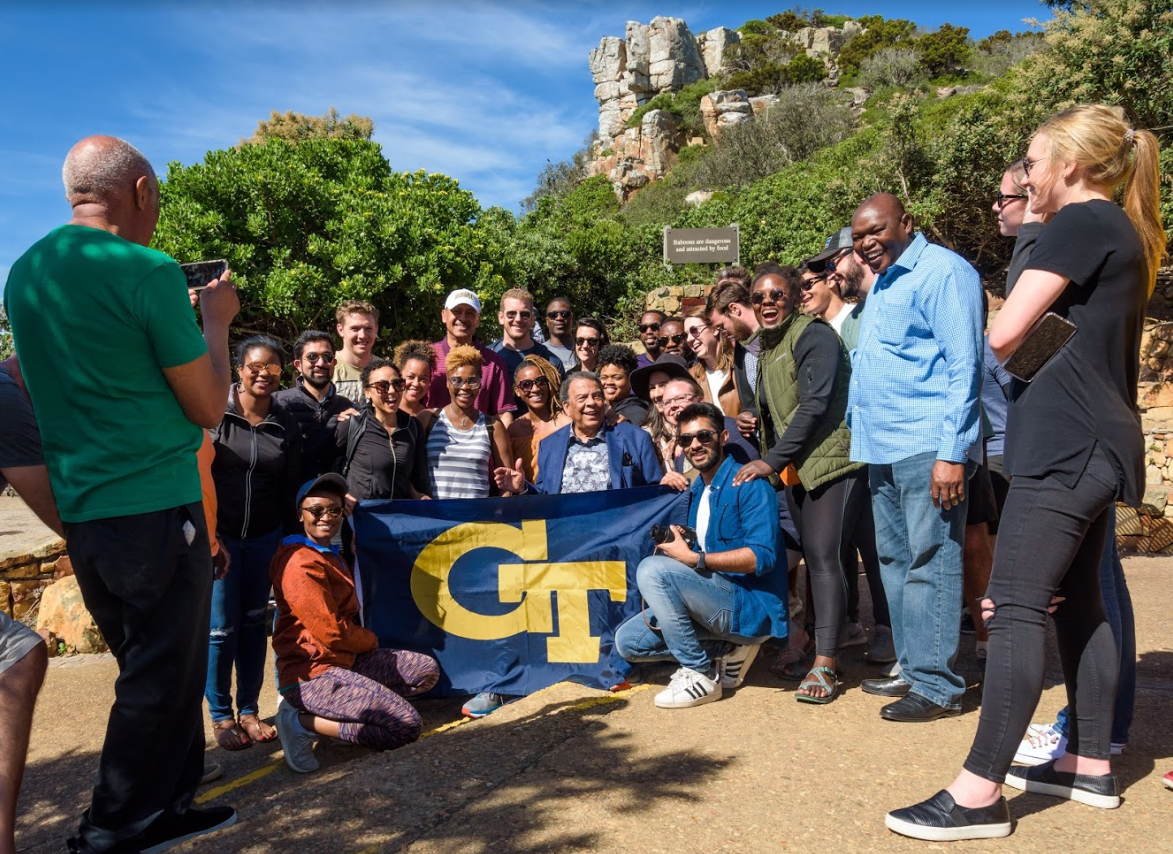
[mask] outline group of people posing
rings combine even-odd
[[[76,215],[15,263],[4,295],[53,487],[43,516],[65,533],[83,595],[123,668],[94,797],[72,849],[96,852],[210,832],[236,820],[229,807],[190,808],[203,760],[197,689],[201,683],[222,748],[280,738],[291,768],[314,771],[313,740],[322,735],[385,750],[417,739],[421,720],[408,699],[434,686],[438,664],[422,653],[383,649],[361,622],[348,511],[361,499],[434,500],[590,492],[659,484],[689,493],[688,526],[675,526],[635,573],[644,608],[615,630],[615,688],[639,680],[641,663],[673,660],[678,667],[654,704],[673,710],[721,700],[764,653],[804,705],[828,705],[843,692],[841,650],[859,644],[877,670],[861,689],[888,699],[882,719],[917,723],[959,714],[966,683],[956,666],[965,609],[984,670],[982,711],[974,746],[958,779],[929,800],[886,816],[891,830],[928,841],[1003,836],[1012,828],[1001,783],[1106,808],[1120,804],[1109,758],[1127,745],[1135,670],[1132,613],[1113,537],[1115,501],[1140,502],[1144,452],[1135,404],[1140,328],[1166,242],[1157,204],[1157,140],[1108,107],[1085,105],[1052,117],[1006,171],[992,207],[1003,235],[1018,236],[1004,304],[987,332],[986,297],[976,270],[959,255],[927,241],[895,195],[874,195],[803,264],[723,268],[705,300],[675,316],[646,311],[634,346],[611,342],[605,323],[576,315],[568,297],[549,299],[540,318],[530,292],[509,289],[500,300],[501,339],[486,345],[477,336],[484,311],[478,294],[458,288],[445,299],[439,342],[405,341],[376,355],[380,316],[371,304],[348,300],[337,309],[335,332],[305,331],[292,346],[293,386],[283,389],[285,347],[264,336],[241,341],[230,369],[226,331],[240,304],[228,275],[185,297],[175,262],[147,248],[159,209],[154,171],[129,144],[103,136],[81,141],[66,160],[66,190]],[[1053,725],[1029,724],[1043,685],[1045,619],[1053,614],[1068,686],[1068,707]],[[1050,311],[1078,330],[1023,378],[1003,366]],[[259,718],[270,588],[277,603],[273,640],[281,699],[275,728]],[[860,625],[857,561],[861,561],[873,608],[871,638]],[[471,718],[488,714],[510,698],[486,691],[463,706]],[[154,427],[129,455],[117,425],[134,422]],[[148,762],[135,747],[160,719],[169,725]],[[73,428],[77,409],[103,413],[80,444]],[[63,371],[53,348],[86,350]],[[202,334],[186,300],[201,307]],[[41,495],[23,472],[18,486]]]

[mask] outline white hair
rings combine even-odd
[[[77,144],[69,153],[63,165],[62,176],[67,200],[71,202],[82,198],[109,199],[119,192],[133,187],[138,178],[147,176],[157,191],[157,179],[152,166],[141,152],[124,140],[112,137],[94,137]]]

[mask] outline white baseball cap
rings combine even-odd
[[[476,293],[467,289],[458,289],[451,292],[448,296],[444,305],[445,309],[450,311],[459,305],[466,305],[472,307],[479,315],[482,310],[481,303]]]

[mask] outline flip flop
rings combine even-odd
[[[252,745],[250,738],[235,719],[226,719],[214,723],[214,736],[219,747],[226,750],[233,751],[246,749]]]
[[[841,684],[834,670],[829,667],[822,666],[811,669],[807,679],[800,685],[799,690],[812,687],[820,687],[828,693],[823,697],[814,697],[796,692],[795,697],[797,701],[812,704],[824,705],[833,702],[836,698]],[[828,683],[826,676],[831,677]]]
[[[251,740],[256,743],[266,743],[274,741],[278,738],[278,734],[275,728],[270,725],[271,732],[267,737],[260,734],[262,722],[258,715],[241,715],[239,719],[240,726]]]

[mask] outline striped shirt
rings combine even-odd
[[[458,430],[448,417],[446,409],[442,409],[428,436],[427,453],[429,474],[433,499],[468,498],[484,498],[490,495],[490,472],[491,448],[485,415],[481,414],[470,430]]]
[[[894,264],[876,281],[865,303],[858,343],[852,354],[852,371],[847,421],[852,433],[851,460],[873,464],[891,464],[930,451],[940,460],[961,464],[975,451],[980,460],[979,393],[983,327],[983,293],[977,271],[958,254],[930,243],[919,233]]]

